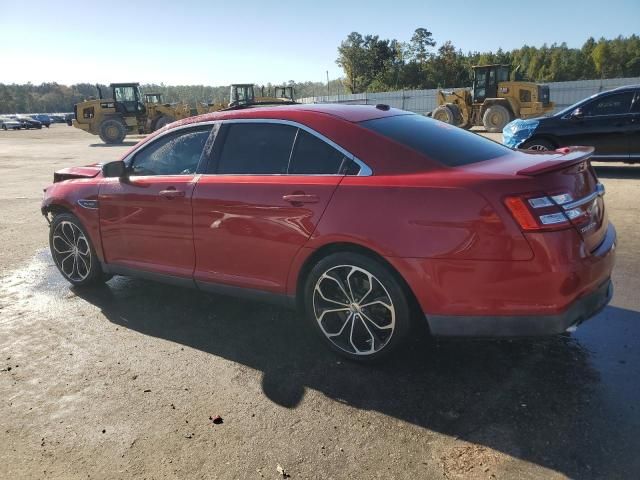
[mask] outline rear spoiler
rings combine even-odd
[[[518,171],[517,175],[535,176],[557,170],[563,169],[587,160],[591,157],[594,151],[594,147],[578,146],[572,147],[565,147],[555,150],[558,154],[550,159]],[[550,152],[544,152],[548,154]]]

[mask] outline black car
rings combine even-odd
[[[22,124],[22,128],[27,129],[42,129],[42,124],[41,122],[30,117],[23,116],[19,116],[15,119]]]
[[[43,114],[35,114],[30,116],[31,118],[40,122],[41,122],[41,124],[47,128],[49,128],[52,121],[49,115]]]
[[[513,148],[537,150],[552,150],[563,146],[582,145],[595,147],[594,160],[607,160],[622,161],[631,163],[640,162],[640,85],[622,87],[599,93],[577,103],[551,116],[531,119],[521,119],[515,120],[506,125],[503,130],[503,144]]]

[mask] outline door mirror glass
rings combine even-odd
[[[104,177],[109,178],[123,178],[126,173],[126,164],[122,161],[114,161],[104,164],[102,167],[102,172]]]

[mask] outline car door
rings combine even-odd
[[[194,212],[194,239],[197,262],[194,276],[199,285],[213,289],[219,284],[281,294],[285,292],[289,267],[295,255],[312,234],[343,175],[352,168],[348,153],[329,143],[318,135],[290,122],[278,121],[236,121],[225,122],[215,143],[213,160],[207,174],[203,174],[196,187],[193,198]]]
[[[629,160],[633,162],[640,162],[640,90],[636,90],[636,93],[631,113],[631,128],[628,136],[629,152]]]
[[[594,158],[609,159],[627,159],[629,152],[628,136],[632,128],[632,116],[630,110],[634,91],[622,91],[600,96],[586,103],[563,118],[566,123],[563,139],[563,145],[582,145],[593,146],[595,150]]]
[[[192,228],[192,196],[197,177],[197,172],[206,142],[211,133],[212,125],[176,130],[153,140],[135,152],[126,160],[128,173],[125,179],[107,178],[100,184],[99,201],[100,229],[105,260],[110,266],[140,270],[166,275],[191,278],[195,262]]]

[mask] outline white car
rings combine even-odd
[[[10,129],[17,130],[22,128],[22,123],[17,120],[6,117],[0,117],[0,127],[2,130],[6,130]]]

